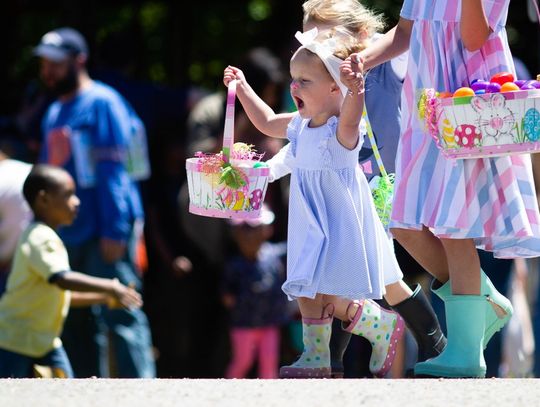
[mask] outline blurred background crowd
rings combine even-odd
[[[12,0],[4,4],[0,19],[0,55],[0,149],[5,157],[31,163],[37,162],[43,140],[42,121],[47,108],[56,98],[39,79],[39,60],[32,52],[44,34],[59,27],[70,26],[82,32],[89,45],[88,75],[116,89],[131,105],[145,125],[149,150],[151,177],[139,183],[145,216],[144,233],[138,236],[133,257],[140,276],[151,336],[152,359],[157,377],[275,377],[278,363],[291,362],[301,351],[301,326],[295,304],[289,303],[279,288],[285,277],[287,206],[287,180],[269,186],[263,218],[259,222],[237,223],[189,215],[185,160],[198,151],[211,152],[220,151],[225,111],[225,90],[222,83],[223,69],[229,64],[241,67],[254,88],[275,110],[290,110],[293,106],[288,94],[288,59],[295,48],[294,33],[301,29],[302,1],[255,0],[186,2],[178,0],[120,0],[112,2],[101,0]],[[540,337],[540,312],[537,308],[539,262],[496,260],[486,256],[491,278],[513,298],[516,314],[506,330],[487,348],[488,376],[540,376],[540,360],[536,363],[534,348]],[[527,0],[512,0],[507,30],[511,47],[523,76],[540,74],[540,27]],[[235,139],[251,144],[269,160],[282,146],[281,142],[258,134],[238,105],[236,116]],[[78,368],[77,356],[70,354],[77,376],[123,376],[121,349],[114,346],[114,329],[98,339],[109,352],[105,355],[108,370]],[[346,377],[368,376],[369,349],[358,339],[346,353]],[[399,0],[366,0],[362,3],[385,15],[388,29],[396,23],[401,5]],[[400,378],[413,363],[414,341],[410,338],[403,341],[400,361],[391,374]],[[6,202],[0,192],[0,250],[14,235],[7,233]],[[404,270],[409,282],[420,281],[426,290],[430,280],[411,259],[409,269]],[[82,341],[70,346],[90,359],[104,356],[88,353]],[[7,254],[0,252],[0,270],[5,276],[9,270]],[[257,351],[245,350],[257,343]],[[133,332],[135,342],[141,333]],[[11,177],[3,171],[0,177]]]

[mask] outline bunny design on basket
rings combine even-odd
[[[488,101],[481,96],[473,97],[471,101],[472,107],[478,112],[477,127],[480,131],[482,135],[482,143],[484,146],[508,144],[512,144],[514,142],[512,133],[515,128],[516,121],[514,113],[507,107],[505,97],[501,94],[492,94]]]

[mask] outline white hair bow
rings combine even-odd
[[[322,41],[317,40],[318,34],[318,28],[314,28],[306,32],[296,32],[295,37],[302,45],[302,47],[314,53],[319,57],[334,80],[338,85],[343,96],[347,94],[347,88],[340,80],[340,73],[339,69],[340,65],[343,61],[334,55],[333,54],[337,45],[337,42],[335,38],[329,38]]]

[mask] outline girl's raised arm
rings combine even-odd
[[[364,69],[368,70],[400,55],[404,52],[408,50],[413,23],[411,20],[400,18],[397,25],[389,31],[367,48],[360,53],[361,56],[364,62]]]
[[[462,0],[460,31],[463,44],[468,51],[475,51],[481,48],[487,40],[491,32],[491,30],[482,5],[482,0]]]
[[[294,114],[290,113],[276,114],[253,90],[247,81],[242,71],[236,67],[228,66],[224,72],[224,83],[226,87],[231,80],[237,80],[237,96],[245,111],[248,117],[255,127],[264,134],[271,137],[282,138],[286,138],[287,132],[287,127]]]
[[[364,106],[364,82],[362,70],[363,66],[358,54],[351,54],[340,66],[340,80],[349,90],[343,102],[341,108],[337,133],[337,140],[346,148],[352,150],[357,146],[359,138],[359,126]]]

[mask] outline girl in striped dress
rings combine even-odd
[[[486,369],[482,351],[493,334],[502,328],[511,316],[513,306],[493,286],[481,269],[476,248],[493,251],[496,257],[531,257],[540,255],[540,217],[534,187],[529,156],[517,156],[486,159],[447,160],[443,157],[420,121],[416,109],[419,93],[425,88],[434,88],[439,91],[451,91],[470,84],[474,79],[488,79],[495,73],[514,70],[505,30],[509,0],[405,0],[397,26],[361,53],[367,68],[373,67],[409,49],[409,62],[402,95],[402,132],[397,154],[395,195],[391,227],[395,237],[438,281],[433,288],[445,303],[448,332],[448,346],[440,356],[416,365],[415,372],[421,375],[456,377],[484,377]]]
[[[255,94],[238,68],[228,67],[224,73],[224,82],[227,86],[231,80],[237,80],[237,95],[251,121],[264,134],[275,137],[288,138],[290,142],[280,155],[282,161],[271,160],[271,171],[274,178],[291,171],[287,265],[287,279],[282,288],[288,297],[298,301],[303,320],[304,352],[294,364],[280,368],[280,377],[331,377],[329,344],[333,314],[344,322],[344,328],[353,333],[368,338],[373,346],[370,368],[375,375],[384,376],[394,360],[396,342],[403,333],[404,325],[402,318],[395,312],[382,309],[370,299],[379,299],[385,294],[385,286],[401,281],[402,275],[392,252],[392,248],[374,207],[366,178],[358,166],[358,155],[365,133],[365,126],[361,121],[364,87],[361,63],[348,57],[353,49],[358,50],[355,42],[347,36],[350,46],[343,45],[341,36],[333,33],[317,37],[317,29],[306,33],[297,33],[297,37],[303,45],[293,55],[290,65],[292,79],[291,94],[298,109],[298,113],[276,114]],[[280,166],[287,169],[280,172]]]

